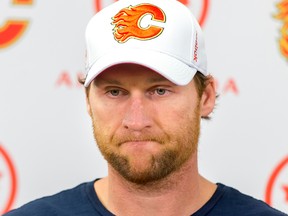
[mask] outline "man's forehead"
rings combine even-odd
[[[119,84],[127,79],[137,79],[142,78],[144,83],[145,82],[151,83],[162,82],[170,82],[169,80],[150,68],[140,65],[136,64],[127,63],[123,64],[120,64],[112,66],[106,69],[102,72],[94,79],[94,83],[98,84],[102,83]]]

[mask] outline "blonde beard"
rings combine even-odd
[[[173,134],[164,133],[160,135],[150,134],[144,134],[139,138],[138,136],[136,140],[151,141],[159,143],[164,148],[160,153],[153,155],[151,154],[149,161],[145,169],[139,170],[131,161],[128,156],[122,154],[117,150],[123,143],[135,140],[135,137],[125,134],[118,136],[113,135],[112,137],[107,135],[105,129],[101,129],[101,125],[97,125],[97,124],[92,117],[94,137],[99,149],[106,160],[117,172],[129,182],[139,185],[149,185],[164,179],[181,168],[191,157],[197,150],[200,130],[200,109],[198,104],[194,111],[194,115],[185,121]]]

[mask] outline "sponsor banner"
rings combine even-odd
[[[54,193],[66,187],[80,183],[83,179],[91,180],[90,176],[100,177],[105,175],[105,162],[101,162],[101,155],[93,155],[94,143],[90,126],[89,117],[85,118],[85,100],[83,88],[76,79],[84,74],[84,27],[91,16],[115,0],[93,0],[82,2],[65,0],[61,1],[38,1],[30,0],[5,0],[0,2],[0,71],[1,76],[0,83],[0,132],[5,134],[5,140],[11,139],[15,143],[24,143],[25,147],[14,144],[8,148],[0,143],[0,214],[40,196]],[[285,135],[288,104],[286,99],[288,74],[288,0],[267,0],[261,4],[262,9],[258,10],[259,5],[246,1],[234,1],[224,0],[221,5],[208,0],[180,0],[195,14],[204,30],[206,40],[209,70],[216,78],[216,87],[220,97],[212,120],[202,133],[204,142],[200,147],[208,147],[202,153],[201,159],[209,175],[222,182],[237,188],[245,188],[244,192],[265,201],[270,205],[288,213],[288,170],[287,145],[281,144],[275,147],[274,143],[287,143],[288,139]],[[96,169],[100,174],[95,175],[95,170],[91,171],[91,164],[102,164]],[[46,183],[51,176],[56,177],[44,188],[41,184]],[[26,164],[17,163],[17,171],[14,163],[18,161],[30,161]],[[235,170],[237,166],[237,175],[230,175],[229,170]],[[17,150],[19,158],[12,157],[11,153]],[[249,181],[243,181],[241,176],[248,176]],[[17,173],[21,173],[21,182],[19,182]],[[255,161],[262,161],[258,168]],[[35,150],[36,154],[31,154],[30,149]],[[31,190],[31,181],[35,187]],[[65,153],[65,161],[61,155]],[[24,11],[19,16],[18,11]]]

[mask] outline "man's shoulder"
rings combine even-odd
[[[92,183],[83,183],[71,189],[64,190],[60,192],[50,196],[46,196],[39,199],[37,199],[26,204],[17,209],[11,211],[4,215],[3,216],[41,216],[48,216],[61,215],[66,216],[71,215],[71,211],[72,213],[77,208],[83,208],[83,205],[87,205],[87,201],[85,195],[85,185]]]
[[[242,193],[234,188],[220,184],[218,184],[218,187],[221,187],[223,191],[223,195],[219,201],[215,210],[220,212],[222,213],[218,215],[229,215],[233,210],[233,215],[238,216],[248,215],[275,216],[286,216],[288,215],[284,213],[279,211],[274,208],[273,208],[266,203],[253,197],[246,194]],[[223,214],[226,213],[228,214]]]

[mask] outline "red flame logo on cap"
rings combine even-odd
[[[159,22],[165,22],[165,14],[161,9],[154,5],[148,4],[142,4],[134,6],[130,6],[119,11],[112,19],[113,20],[112,24],[115,25],[113,33],[115,39],[120,43],[124,43],[131,38],[134,38],[140,40],[148,40],[154,38],[158,36],[162,33],[164,28],[158,26],[150,25],[146,28],[141,27],[141,22],[143,18],[147,15],[152,15],[152,20]]]

